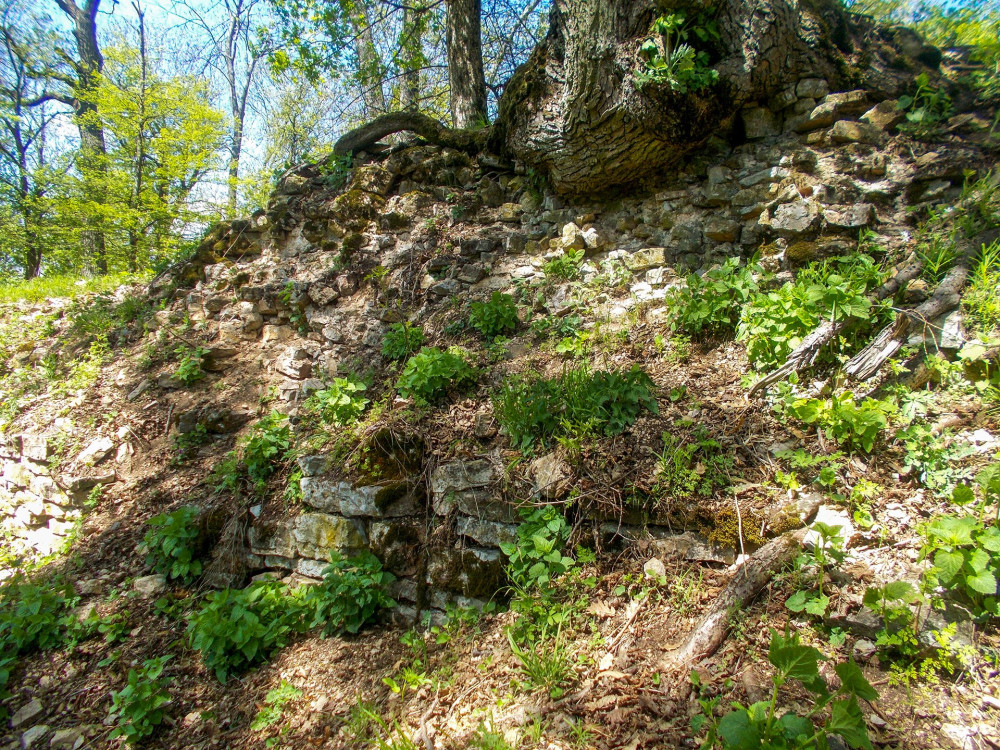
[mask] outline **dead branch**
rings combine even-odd
[[[746,605],[791,561],[798,552],[806,533],[804,528],[774,538],[754,553],[741,565],[683,645],[668,657],[665,669],[686,667],[714,653],[724,641],[728,630],[731,612]]]

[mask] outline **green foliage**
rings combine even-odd
[[[684,13],[670,13],[656,18],[650,28],[650,35],[640,47],[639,54],[646,68],[636,73],[635,78],[640,88],[649,83],[668,86],[679,93],[696,92],[708,87],[718,80],[718,72],[710,68],[710,55],[704,50],[697,51],[687,42],[692,34],[703,44],[718,41],[720,37],[718,28],[714,20],[700,16],[692,22],[687,21]]]
[[[962,460],[974,454],[976,449],[968,442],[956,440],[945,434],[938,434],[926,423],[915,423],[897,433],[897,439],[902,440],[906,453],[904,460],[904,467],[925,486],[941,497],[949,496],[957,484],[971,478],[972,470],[962,465]]]
[[[843,445],[858,447],[869,453],[888,425],[890,416],[898,409],[892,400],[883,401],[867,398],[857,403],[852,392],[835,394],[829,399],[787,397],[782,406],[785,413],[808,425],[814,425],[824,430],[828,439],[832,439]]]
[[[127,685],[119,691],[112,692],[113,703],[108,717],[116,724],[110,735],[111,738],[124,737],[129,744],[134,744],[151,735],[164,719],[164,708],[170,701],[170,693],[165,689],[169,680],[161,677],[165,665],[173,656],[167,655],[145,661],[140,669],[129,669],[127,677]]]
[[[348,154],[340,155],[332,154],[321,161],[317,165],[322,176],[325,185],[332,190],[340,190],[347,184],[352,166],[352,155]]]
[[[883,309],[874,310],[866,295],[871,289],[882,282],[884,274],[867,255],[858,254],[849,258],[838,258],[811,264],[799,271],[794,281],[786,282],[779,290],[751,295],[739,314],[737,338],[746,344],[748,356],[757,368],[768,369],[781,365],[793,349],[824,320],[836,322],[848,321],[849,327],[833,345],[835,354],[864,327],[880,322],[883,316]]]
[[[37,302],[50,298],[74,298],[89,294],[99,294],[109,292],[126,285],[148,281],[145,274],[114,273],[102,276],[83,278],[76,274],[56,274],[8,283],[3,283],[0,279],[0,304],[12,302]]]
[[[382,350],[383,356],[394,361],[400,361],[404,360],[420,349],[424,341],[424,332],[419,326],[415,326],[408,322],[392,324],[386,332],[383,339]]]
[[[189,385],[205,377],[204,360],[209,350],[199,346],[194,349],[184,346],[176,347],[174,353],[181,358],[172,375],[173,379],[184,385]]]
[[[580,329],[582,322],[581,316],[571,315],[559,317],[549,315],[532,320],[530,327],[532,332],[541,336],[549,336],[559,338],[574,336]]]
[[[498,292],[494,292],[487,303],[475,301],[470,304],[469,325],[480,332],[487,340],[491,340],[502,334],[515,331],[519,323],[517,305],[511,295]]]
[[[545,632],[535,643],[528,646],[520,647],[512,634],[508,632],[508,640],[513,654],[518,663],[519,669],[525,678],[523,688],[529,690],[543,689],[548,691],[549,697],[554,700],[562,697],[565,693],[565,686],[570,683],[575,675],[574,668],[574,661],[571,651],[561,638],[561,632],[557,630],[556,637],[548,639]]]
[[[920,528],[925,541],[921,554],[922,558],[931,560],[934,565],[925,573],[925,584],[932,589],[939,587],[955,593],[963,599],[977,616],[1000,616],[998,601],[998,580],[1000,576],[1000,464],[994,464],[977,474],[976,479],[983,497],[974,509],[978,511],[973,515],[948,514],[936,517]],[[961,484],[954,487],[951,500],[957,505],[964,506],[976,503],[975,494],[972,488]],[[992,518],[988,518],[986,513],[990,504],[996,507]]]
[[[324,633],[330,635],[344,632],[357,633],[362,626],[373,618],[380,609],[392,607],[396,605],[388,594],[388,586],[396,578],[382,569],[381,562],[370,551],[351,559],[345,559],[335,552],[331,557],[331,564],[325,569],[323,580],[318,584],[308,587],[304,601],[312,616],[310,627],[324,626]]]
[[[249,479],[259,487],[264,485],[277,469],[279,464],[287,458],[292,445],[292,439],[290,429],[283,415],[277,412],[271,412],[256,424],[243,448],[242,461]]]
[[[309,331],[309,327],[304,310],[305,303],[308,301],[298,289],[294,281],[289,279],[278,294],[278,298],[289,310],[289,323],[303,336],[308,335]]]
[[[698,699],[702,711],[691,720],[695,733],[707,732],[701,750],[716,747],[732,750],[758,748],[793,748],[802,750],[828,747],[828,735],[838,735],[852,748],[872,749],[858,699],[873,701],[879,696],[854,661],[838,663],[833,667],[842,684],[834,693],[819,672],[819,663],[826,660],[818,650],[801,644],[797,633],[783,636],[773,631],[768,656],[776,672],[772,677],[773,688],[770,699],[745,706],[734,702],[735,709],[719,718],[715,715],[719,699]],[[777,700],[780,689],[792,680],[799,682],[810,694],[811,706],[804,715],[791,711],[779,715]],[[701,680],[697,672],[691,672],[692,683],[700,690]]]
[[[151,528],[145,534],[143,545],[146,556],[146,564],[170,579],[177,579],[184,583],[189,582],[202,573],[202,564],[200,560],[195,559],[196,543],[199,535],[198,510],[195,506],[183,506],[174,511],[155,516],[146,522]]]
[[[70,586],[56,579],[38,583],[30,582],[20,572],[0,586],[0,695],[3,695],[12,668],[18,656],[37,650],[46,650],[59,647],[71,635],[77,624],[71,611],[78,601]]]
[[[327,388],[316,392],[309,397],[304,405],[307,410],[312,410],[318,413],[324,422],[331,423],[342,426],[354,423],[358,420],[370,401],[361,394],[367,390],[367,386],[362,382],[353,378],[334,378]]]
[[[971,274],[969,284],[964,292],[962,300],[964,308],[980,330],[988,334],[996,332],[1000,327],[1000,241],[995,241],[990,245],[981,247]]]
[[[579,278],[581,274],[581,269],[585,255],[585,250],[581,249],[577,250],[567,249],[561,254],[545,262],[541,268],[546,278],[570,281]]]
[[[678,435],[667,432],[662,433],[663,447],[657,462],[654,493],[675,497],[682,497],[694,495],[710,496],[717,490],[730,485],[729,475],[734,465],[733,456],[724,452],[722,444],[710,437],[706,426],[698,425],[690,433]]]
[[[214,671],[219,680],[225,682],[230,675],[269,658],[273,652],[285,646],[293,635],[304,630],[304,617],[306,613],[300,593],[289,593],[284,584],[272,581],[259,581],[244,589],[225,589],[208,593],[199,609],[190,615],[187,629],[189,646],[200,652],[206,667]]]
[[[811,552],[799,556],[795,564],[800,568],[811,567],[814,571],[814,582],[812,588],[797,590],[786,602],[786,607],[793,612],[805,612],[816,617],[823,617],[829,605],[829,598],[823,592],[823,585],[827,570],[831,564],[842,562],[846,556],[843,547],[844,540],[839,526],[833,526],[817,521],[811,528],[818,538],[814,540]]]
[[[396,384],[397,389],[404,398],[412,398],[419,403],[430,403],[443,397],[448,390],[475,379],[475,372],[466,362],[459,350],[454,348],[443,350],[432,347],[425,347],[408,359]]]
[[[916,254],[922,265],[921,273],[924,278],[933,285],[940,283],[951,269],[959,255],[959,251],[952,238],[931,232],[917,247]]]
[[[758,287],[753,275],[754,267],[741,267],[737,258],[730,258],[723,264],[708,271],[702,277],[695,274],[688,276],[686,286],[672,289],[666,300],[672,314],[674,327],[694,336],[701,335],[719,335],[732,332],[735,328],[742,307],[748,303]]]
[[[600,431],[607,435],[616,435],[635,422],[643,408],[658,414],[658,405],[653,393],[655,387],[651,379],[637,364],[628,370],[591,372],[586,366],[565,369],[558,378],[513,378],[507,381],[494,399],[494,412],[516,448],[528,451],[537,441],[543,445],[555,437]]]
[[[517,530],[518,541],[514,543],[501,543],[501,550],[508,558],[507,573],[517,588],[524,590],[545,586],[571,569],[574,564],[574,559],[562,553],[572,529],[557,507],[549,505],[531,509],[521,509],[522,521]]]
[[[292,702],[302,697],[302,691],[283,678],[278,687],[267,692],[264,701],[264,705],[258,712],[251,724],[251,730],[258,731],[270,728],[281,721],[286,707]]]
[[[919,137],[927,136],[936,132],[937,126],[951,115],[953,110],[950,98],[945,91],[931,85],[929,76],[925,71],[915,78],[916,89],[913,94],[900,97],[898,101],[900,108],[906,111],[906,121],[899,129]]]
[[[916,658],[918,651],[917,637],[913,627],[914,615],[909,606],[923,601],[921,595],[913,585],[906,581],[893,581],[880,586],[866,588],[862,603],[883,621],[876,637],[876,646],[886,654],[899,655],[909,658]]]

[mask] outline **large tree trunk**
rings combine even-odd
[[[93,91],[104,62],[98,43],[96,21],[100,0],[87,0],[81,9],[73,0],[56,0],[59,7],[73,21],[73,33],[77,48],[78,59],[74,63],[77,80],[74,92],[73,106],[80,137],[81,170],[83,174],[85,190],[89,199],[100,205],[105,203],[106,145],[103,127],[98,117],[97,107],[93,99]],[[105,238],[100,218],[94,217],[88,220],[88,226],[81,234],[81,242],[99,273],[108,273]]]
[[[472,128],[485,126],[488,122],[486,85],[482,60],[481,17],[481,0],[447,0],[446,38],[450,89],[450,106],[455,128]]]
[[[878,57],[881,41],[860,41],[872,28],[854,28],[856,23],[836,0],[762,0],[753,4],[738,0],[721,0],[716,18],[720,41],[701,44],[693,34],[687,41],[707,53],[719,80],[705,89],[684,93],[664,83],[639,83],[635,75],[646,67],[639,50],[657,13],[649,2],[608,2],[604,0],[554,0],[548,36],[512,78],[502,97],[490,147],[547,173],[552,187],[565,194],[591,194],[618,184],[633,183],[658,173],[719,132],[734,126],[741,108],[755,102],[764,102],[800,79],[813,76],[829,80],[833,91],[861,87],[892,95],[915,74],[910,71],[890,72]],[[684,11],[684,1],[675,10]]]

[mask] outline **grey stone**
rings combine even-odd
[[[773,167],[755,172],[739,180],[739,184],[744,188],[748,188],[765,183],[777,182],[788,177],[790,173],[788,169],[781,167]]]
[[[828,94],[821,103],[809,114],[808,118],[801,122],[796,128],[799,132],[804,132],[830,126],[836,121],[846,116],[859,114],[867,109],[869,104],[866,92],[862,90]]]
[[[859,119],[863,122],[869,124],[883,131],[890,131],[898,125],[905,118],[905,114],[900,108],[896,100],[883,100],[863,114]]]
[[[806,78],[800,80],[796,87],[796,93],[799,98],[806,98],[819,99],[826,96],[829,92],[829,86],[826,80],[818,78]]]
[[[20,745],[23,750],[29,750],[34,747],[38,747],[40,742],[48,735],[51,730],[47,725],[36,725],[26,730],[20,737]]]
[[[489,547],[498,547],[504,543],[517,543],[517,526],[513,524],[506,524],[464,516],[460,516],[457,520],[456,527],[457,533],[470,538],[482,545]]]
[[[308,378],[312,375],[312,362],[307,350],[294,346],[289,348],[276,360],[275,367],[277,372],[291,379],[300,380]]]
[[[15,729],[34,720],[43,713],[44,707],[40,699],[36,698],[31,699],[30,701],[15,712],[11,718],[10,723],[11,727]]]
[[[663,562],[657,558],[653,557],[646,561],[643,566],[643,570],[645,577],[653,579],[655,581],[660,581],[665,580],[667,571]]]
[[[363,528],[359,523],[340,516],[318,513],[306,513],[296,519],[293,534],[299,555],[315,559],[328,560],[331,551],[347,554],[359,552],[367,546],[367,540]]]
[[[296,552],[296,545],[290,521],[273,521],[271,522],[257,522],[252,525],[249,532],[249,541],[251,552],[265,557],[272,556],[287,558],[293,557]]]
[[[870,640],[862,638],[855,642],[853,649],[853,654],[856,659],[866,660],[875,654],[876,650],[876,645]]]
[[[149,599],[157,597],[167,590],[167,584],[166,577],[161,574],[153,574],[137,578],[133,583],[133,588],[139,596]]]
[[[867,203],[861,203],[851,206],[829,206],[824,209],[824,217],[828,225],[839,229],[854,230],[867,226],[872,223],[874,216],[874,205]]]
[[[303,477],[315,477],[326,473],[329,469],[330,456],[326,455],[311,455],[298,457],[297,462]]]
[[[483,458],[473,460],[457,461],[441,465],[432,473],[430,485],[431,491],[435,498],[452,493],[460,493],[468,490],[487,487],[494,479],[494,472],[491,463]]]
[[[549,453],[533,460],[529,465],[527,471],[533,482],[533,491],[547,499],[554,500],[560,498],[569,491],[572,474],[572,469],[564,460],[555,453]]]
[[[780,133],[779,117],[769,109],[762,107],[753,107],[742,110],[746,138],[753,140],[776,135]]]
[[[761,224],[769,227],[780,235],[789,238],[794,238],[812,231],[817,227],[820,217],[817,207],[809,201],[800,200],[792,203],[781,204],[769,215],[765,213],[760,220]]]
[[[918,641],[925,650],[940,650],[946,646],[958,649],[968,649],[975,648],[973,618],[971,613],[963,607],[953,602],[946,602],[944,610],[931,608],[926,610],[926,614],[921,621],[918,633]],[[950,627],[954,627],[954,633],[948,638],[940,634]]]
[[[842,120],[835,123],[829,132],[829,136],[833,143],[837,144],[848,143],[859,143],[871,145],[879,145],[884,142],[886,137],[883,131],[875,126],[867,123]]]
[[[55,731],[49,745],[50,750],[78,750],[86,741],[86,736],[82,728],[76,727],[60,729]]]
[[[666,261],[666,249],[662,247],[650,247],[638,251],[626,257],[625,260],[627,267],[634,272],[639,272],[647,270],[654,267],[659,267],[665,265]]]
[[[428,291],[433,294],[442,297],[447,297],[458,294],[462,291],[462,283],[456,279],[446,279],[431,285]]]
[[[722,217],[710,217],[705,223],[704,231],[706,238],[718,242],[735,242],[738,238],[742,226],[739,221]]]
[[[78,463],[91,466],[98,464],[109,456],[115,447],[114,443],[109,437],[100,437],[91,442],[81,453],[77,458]]]

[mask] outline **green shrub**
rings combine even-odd
[[[151,528],[145,534],[143,545],[146,556],[146,564],[170,579],[177,579],[184,583],[189,582],[202,573],[202,562],[196,559],[196,543],[199,535],[198,508],[191,506],[184,506],[172,512],[157,515],[146,522]]]
[[[225,589],[209,593],[198,610],[190,615],[187,631],[190,647],[200,652],[206,667],[214,671],[219,680],[225,682],[230,675],[269,658],[272,653],[286,645],[294,634],[304,631],[306,609],[298,592],[290,592],[284,584],[272,581],[260,581],[244,589]]]
[[[730,258],[721,266],[711,269],[702,276],[692,274],[688,276],[686,286],[673,289],[665,301],[672,313],[674,327],[692,335],[719,335],[732,332],[735,328],[741,309],[759,288],[753,276],[754,267],[740,267],[738,258]]]
[[[382,569],[380,561],[369,551],[355,558],[345,559],[333,552],[330,564],[325,570],[323,580],[318,584],[309,587],[305,596],[305,604],[312,616],[310,627],[323,626],[324,633],[330,635],[344,632],[357,633],[360,628],[374,617],[380,609],[394,607],[395,603],[388,594],[387,587],[396,578]]]
[[[803,588],[792,594],[786,602],[786,608],[795,613],[805,612],[816,617],[823,617],[826,613],[830,600],[822,591],[828,568],[833,564],[842,563],[846,556],[843,549],[844,539],[841,533],[842,526],[833,526],[817,521],[811,528],[818,537],[814,542],[811,552],[805,552],[796,559],[796,567],[800,569],[808,567],[815,571],[814,583],[809,589]]]
[[[489,302],[481,302],[475,301],[470,304],[469,325],[480,332],[488,341],[502,334],[512,332],[517,329],[519,322],[517,306],[512,296],[498,292],[494,292]]]
[[[915,423],[897,433],[896,438],[902,441],[906,452],[904,459],[904,467],[925,486],[941,498],[950,495],[958,483],[970,479],[973,469],[962,466],[961,461],[975,453],[975,449],[969,442],[952,439],[949,435],[936,434],[928,424]]]
[[[515,586],[523,590],[547,586],[550,582],[570,570],[575,563],[572,557],[561,554],[572,529],[557,507],[549,505],[537,508],[521,510],[522,521],[517,530],[518,541],[514,543],[501,543],[501,550],[508,558],[508,574]]]
[[[833,692],[819,671],[819,663],[826,660],[816,648],[802,645],[796,633],[784,636],[773,631],[768,656],[776,672],[772,677],[772,690],[770,698],[745,707],[737,703],[733,710],[718,718],[719,697],[708,699],[700,698],[701,713],[692,718],[692,727],[696,733],[707,732],[702,748],[718,747],[733,750],[745,748],[793,748],[802,750],[829,747],[827,736],[838,735],[852,748],[872,748],[858,700],[875,701],[879,695],[864,676],[862,670],[852,661],[839,663],[833,666],[841,685]],[[805,715],[790,711],[779,716],[777,697],[780,689],[793,680],[798,681],[811,695]],[[692,682],[701,694],[701,678],[694,670],[691,674]]]
[[[562,254],[548,261],[543,265],[542,270],[547,279],[573,280],[579,277],[585,254],[583,249],[576,250],[568,249]]]
[[[941,587],[960,596],[979,617],[1000,617],[998,582],[1000,578],[1000,464],[995,464],[977,474],[976,479],[983,497],[977,504],[974,490],[966,485],[957,485],[952,494],[953,503],[963,506],[975,504],[971,515],[948,514],[936,517],[920,529],[925,541],[921,554],[922,558],[931,560],[933,565],[925,574],[925,582],[929,588]]]
[[[900,130],[921,137],[932,135],[936,132],[938,125],[948,118],[953,110],[950,98],[944,89],[932,86],[927,73],[921,73],[915,80],[917,87],[913,94],[899,97],[898,102],[900,108],[905,111],[906,122],[900,126]]]
[[[676,497],[695,495],[710,496],[717,490],[730,484],[729,474],[734,465],[733,456],[724,452],[720,443],[710,437],[706,427],[699,425],[688,435],[674,435],[668,432],[661,433],[664,446],[658,460],[655,493]]]
[[[364,383],[352,378],[334,378],[331,384],[325,389],[312,394],[305,404],[306,408],[317,412],[323,421],[342,426],[356,422],[370,401],[361,395],[368,389]]]
[[[702,43],[718,41],[720,36],[716,22],[709,17],[700,15],[689,22],[683,13],[671,13],[656,17],[650,28],[650,35],[641,45],[639,55],[644,63],[644,69],[637,72],[634,77],[640,88],[648,83],[664,85],[679,93],[696,92],[708,87],[718,80],[718,72],[711,68],[710,55],[704,50],[696,50],[687,42],[692,35]]]
[[[416,354],[409,358],[397,382],[396,386],[403,398],[412,398],[419,403],[429,403],[442,397],[450,388],[475,380],[475,373],[456,349],[444,350],[431,347],[424,347]]]
[[[963,306],[980,330],[988,334],[995,333],[1000,326],[1000,241],[994,241],[990,246],[982,246],[971,274],[969,284],[963,294]]]
[[[389,359],[395,361],[402,361],[420,349],[424,341],[424,335],[422,329],[407,322],[392,324],[384,335],[382,347],[382,354]]]
[[[264,701],[264,705],[258,712],[251,724],[251,731],[261,731],[269,728],[281,721],[284,711],[288,704],[302,697],[303,692],[283,678],[278,687],[267,692]],[[264,747],[270,747],[267,742]]]
[[[205,377],[204,360],[209,350],[202,347],[191,349],[185,346],[180,346],[173,351],[179,356],[180,360],[172,375],[173,379],[184,385],[189,385]]]
[[[160,679],[166,663],[173,656],[167,655],[147,660],[139,670],[132,669],[128,670],[127,685],[121,690],[112,693],[113,704],[108,716],[116,725],[110,734],[111,738],[124,737],[129,744],[134,744],[153,733],[156,727],[162,723],[164,716],[164,706],[170,702],[170,694],[166,689],[167,679]]]
[[[831,344],[829,352],[823,352],[824,357],[841,351],[848,338],[856,340],[860,331],[884,321],[887,309],[883,307],[874,310],[866,295],[873,287],[881,283],[885,275],[868,255],[858,254],[847,258],[837,258],[812,264],[800,270],[793,282],[787,282],[777,291],[753,294],[740,312],[736,338],[746,343],[747,355],[757,368],[768,369],[781,365],[794,348],[824,320],[846,321],[848,326],[841,338]]]
[[[851,391],[826,399],[788,397],[783,404],[784,411],[807,425],[815,425],[825,431],[827,438],[835,440],[841,444],[859,447],[869,453],[888,425],[889,417],[896,412],[896,404],[890,400],[882,401],[869,398],[856,402]]]
[[[277,412],[272,412],[257,423],[243,447],[242,460],[249,479],[260,487],[274,474],[281,462],[286,461],[292,445],[292,439],[290,429],[283,415]]]
[[[557,379],[533,378],[515,378],[508,381],[494,399],[494,412],[515,446],[522,450],[530,449],[536,441],[544,445],[554,437],[598,431],[610,436],[621,433],[626,427],[634,423],[643,408],[658,414],[658,405],[653,395],[654,385],[651,378],[636,364],[630,370],[590,372],[585,366],[566,369]]]

